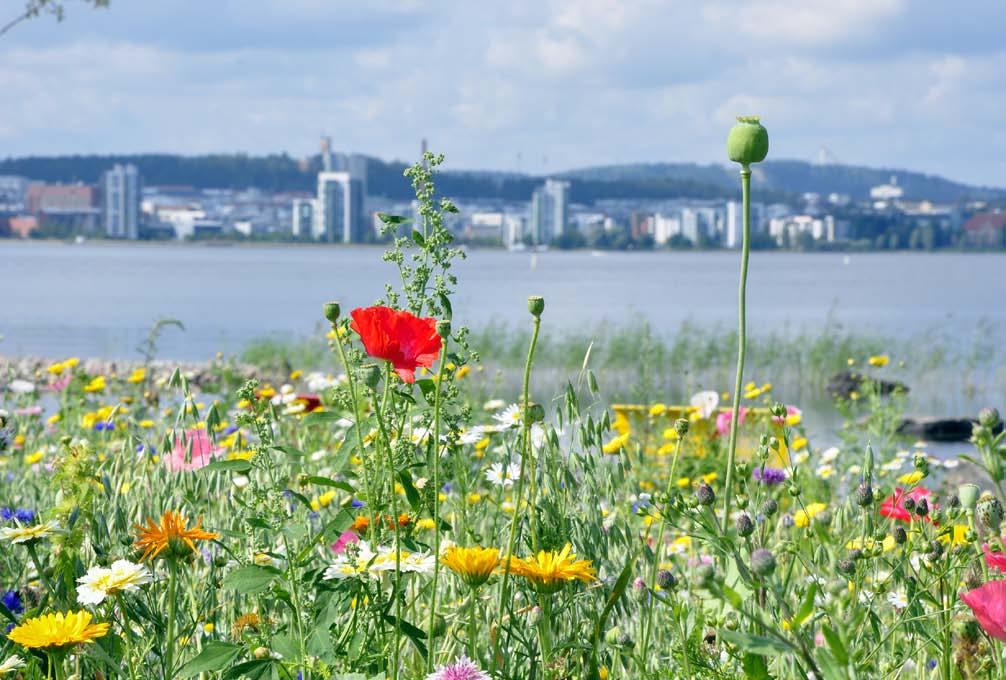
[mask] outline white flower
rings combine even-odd
[[[493,399],[486,402],[483,406],[483,410],[488,411],[497,411],[503,408],[506,404],[505,400],[497,399]]]
[[[16,394],[29,394],[35,392],[35,385],[28,381],[21,379],[14,379],[9,385],[9,390]]]
[[[712,390],[705,390],[697,393],[690,398],[690,405],[697,408],[700,415],[704,418],[709,418],[716,410],[719,404],[719,397],[718,393]]]
[[[512,486],[514,482],[520,475],[520,465],[517,463],[512,463],[505,468],[502,463],[497,462],[490,465],[489,469],[485,473],[486,479],[491,483],[497,486],[508,487]]]
[[[942,462],[942,466],[947,469],[953,469],[957,467],[960,463],[960,461],[956,459],[948,459]]]
[[[0,538],[7,540],[14,544],[26,543],[48,537],[60,527],[56,521],[50,521],[43,524],[31,526],[25,526],[17,525],[13,527],[0,527]]]
[[[815,473],[819,478],[823,479],[827,479],[835,474],[835,468],[831,465],[822,465],[817,468]]]
[[[880,469],[887,471],[897,471],[901,469],[905,463],[905,459],[898,459],[896,458],[882,465]]]
[[[495,414],[493,417],[502,427],[509,428],[517,427],[521,421],[521,414],[520,407],[516,404],[511,404],[502,411]]]
[[[902,591],[893,591],[888,594],[887,601],[896,609],[902,609],[908,606],[908,599],[906,594]]]
[[[859,594],[859,602],[865,605],[870,605],[875,594],[871,591],[866,589],[862,589]]]
[[[311,372],[306,379],[306,385],[309,391],[314,392],[320,392],[336,385],[336,380],[330,376],[326,376],[319,372]]]
[[[237,475],[232,478],[232,482],[236,488],[240,490],[246,488],[250,481],[248,477],[244,475]]]
[[[839,455],[840,451],[837,447],[831,447],[823,451],[820,455],[820,459],[822,463],[831,463],[835,461]]]
[[[544,444],[546,437],[546,432],[543,426],[539,423],[533,423],[530,429],[530,435],[531,443],[534,448],[539,448]]]
[[[0,664],[0,675],[4,675],[11,672],[25,667],[25,663],[23,659],[16,655],[12,655]]]
[[[895,453],[896,458],[901,459],[906,459],[912,456],[911,452],[904,450],[900,450]]]
[[[796,453],[793,458],[794,465],[800,465],[807,462],[809,459],[809,452],[805,450]]]
[[[101,603],[110,595],[122,592],[129,592],[138,590],[140,586],[149,583],[152,579],[151,574],[146,566],[133,563],[127,560],[116,560],[110,568],[98,567],[93,567],[83,576],[78,579],[77,598],[80,603],[86,605],[96,605]]]
[[[401,572],[424,574],[431,574],[436,566],[436,559],[432,554],[420,553],[403,553],[401,560]]]
[[[473,445],[482,440],[485,436],[485,428],[482,426],[475,426],[462,432],[459,438],[460,444]]]

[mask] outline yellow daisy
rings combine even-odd
[[[29,619],[9,632],[8,637],[14,643],[30,649],[60,648],[83,643],[90,643],[106,634],[110,625],[106,623],[91,624],[92,616],[88,611],[82,611],[62,613],[51,613]]]

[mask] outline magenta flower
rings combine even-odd
[[[716,422],[717,433],[723,437],[729,434],[732,415],[732,411],[722,411],[717,415]],[[748,408],[741,406],[738,412],[738,427],[744,424]]]
[[[343,532],[334,544],[331,545],[331,549],[335,554],[339,554],[343,553],[348,545],[359,542],[359,538],[355,531],[350,529]]]
[[[962,599],[971,609],[982,629],[992,637],[1002,641],[1006,641],[1006,581],[1002,580],[992,581],[961,595]]]
[[[482,671],[470,660],[464,655],[456,659],[452,664],[438,667],[436,671],[427,676],[425,680],[491,680],[491,677],[486,673]]]

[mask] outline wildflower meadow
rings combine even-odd
[[[741,256],[735,380],[697,392],[685,403],[618,404],[608,402],[586,354],[558,394],[535,390],[536,345],[549,319],[548,300],[528,299],[524,370],[512,381],[495,383],[480,372],[482,359],[463,320],[452,315],[452,298],[463,284],[451,272],[459,256],[443,220],[456,207],[435,189],[440,156],[429,154],[406,172],[415,189],[420,219],[381,216],[394,245],[383,256],[393,282],[372,306],[346,310],[337,301],[340,291],[316,291],[327,346],[342,370],[326,374],[298,365],[276,384],[241,379],[222,358],[211,365],[214,380],[196,385],[184,371],[154,368],[153,339],[144,365],[124,373],[90,374],[77,358],[67,358],[30,375],[4,376],[0,438],[0,677],[34,679],[279,678],[293,680],[462,680],[724,678],[849,680],[872,678],[1006,678],[1006,556],[1001,538],[1006,451],[998,412],[987,408],[975,424],[968,459],[939,459],[897,433],[902,394],[881,390],[870,380],[836,404],[846,421],[836,441],[815,444],[800,409],[746,361],[747,219]],[[739,164],[743,205],[749,207],[751,168],[768,154],[768,134],[756,118],[742,118],[728,136],[728,157]],[[880,354],[853,358],[873,376],[883,379],[891,358]]]

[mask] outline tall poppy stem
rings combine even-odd
[[[746,291],[750,245],[750,181],[751,173],[750,166],[744,163],[740,171],[742,190],[742,212],[743,216],[740,277],[738,292],[738,354],[732,403],[726,475],[724,493],[724,510],[721,527],[724,534],[729,524],[731,503],[733,491],[733,477],[735,462],[740,401],[746,352]]]
[[[427,641],[428,645],[427,672],[432,674],[436,649],[434,638],[439,570],[440,566],[440,528],[439,505],[440,484],[439,479],[441,409],[441,393],[446,360],[447,346],[447,338],[445,337],[441,347],[435,391],[434,408],[434,420],[431,467],[432,471],[433,500],[434,542],[434,554],[435,558],[431,589],[431,604],[428,625]]]

